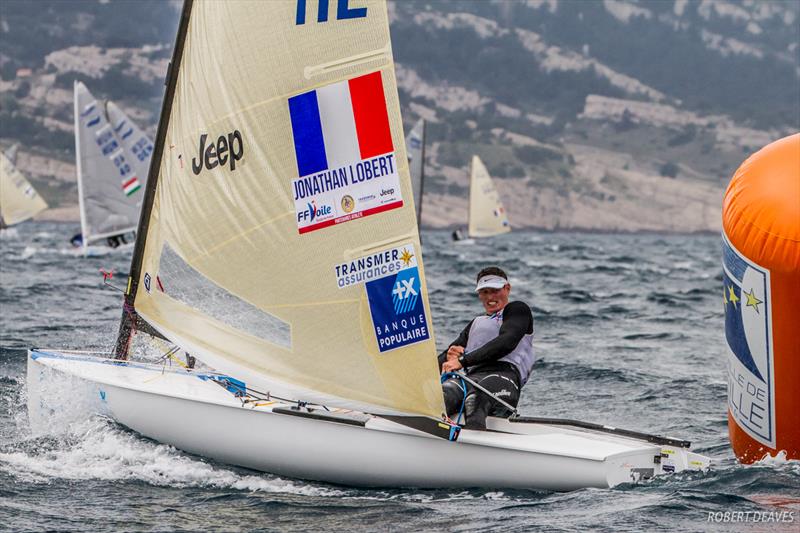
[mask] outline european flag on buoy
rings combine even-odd
[[[731,180],[723,201],[723,303],[725,307],[725,333],[729,348],[727,364],[728,384],[728,425],[731,444],[738,460],[744,463],[753,463],[768,455],[785,454],[785,459],[800,459],[800,398],[797,387],[800,382],[800,343],[797,338],[800,321],[800,173],[800,133],[768,144],[741,164]]]
[[[746,259],[724,238],[723,265],[723,301],[725,313],[725,326],[726,338],[731,351],[728,363],[729,407],[733,418],[755,438],[767,445],[774,446],[774,411],[772,399],[774,392],[774,366],[769,331],[770,310],[769,301],[769,272]]]

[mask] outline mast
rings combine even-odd
[[[470,164],[469,182],[468,199],[468,206],[467,229],[467,237],[473,237],[470,234],[471,219],[472,203],[472,191],[474,184],[474,154]]]
[[[169,67],[165,93],[152,157],[150,164],[143,202],[139,220],[129,276],[125,292],[125,297],[115,350],[116,359],[127,359],[132,336],[133,329],[144,327],[150,332],[154,332],[135,312],[134,303],[137,290],[152,208],[158,184],[158,178],[169,121],[189,23],[193,0],[184,0],[179,26],[172,57]]]
[[[81,245],[83,250],[83,254],[86,255],[87,247],[87,237],[86,232],[87,228],[82,177],[82,171],[80,143],[80,115],[78,105],[77,87],[78,81],[76,80],[73,85],[74,116],[75,142],[76,165],[79,200],[79,210],[81,226]]]
[[[422,136],[421,157],[421,163],[420,182],[419,186],[420,190],[419,195],[419,205],[417,206],[417,222],[420,233],[420,242],[422,242],[421,229],[421,221],[422,207],[424,195],[424,183],[425,153],[426,131],[426,122],[423,118],[422,125]]]

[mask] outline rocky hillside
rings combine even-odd
[[[495,178],[514,227],[636,231],[718,231],[721,199],[727,181],[744,158],[764,144],[800,129],[800,64],[798,42],[800,10],[795,2],[744,1],[499,0],[446,2],[403,0],[389,4],[393,43],[404,118],[408,127],[420,116],[429,120],[423,224],[439,227],[465,224],[468,162],[473,152],[480,155]],[[74,180],[71,89],[73,79],[82,80],[99,96],[113,99],[153,135],[180,8],[178,1],[3,1],[0,25],[0,146],[21,143],[19,164],[52,205],[62,206],[55,216],[74,216]]]

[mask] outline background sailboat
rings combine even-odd
[[[48,207],[46,203],[19,170],[15,167],[16,151],[16,146],[12,146],[6,153],[0,153],[0,229],[20,223],[36,215]]]
[[[85,382],[84,401],[144,435],[194,453],[279,474],[357,485],[537,487],[564,490],[585,486],[607,486],[662,472],[661,451],[667,447],[675,469],[689,469],[688,458],[707,464],[676,439],[615,434],[600,428],[590,435],[554,424],[493,419],[491,432],[464,430],[457,441],[458,428],[442,417],[443,403],[415,213],[406,199],[412,194],[402,129],[385,1],[369,0],[364,7],[337,9],[337,20],[328,20],[328,11],[306,12],[304,3],[193,1],[184,4],[127,290],[116,361],[42,349],[29,351],[29,413],[48,413],[50,396],[41,386],[48,372],[65,373]],[[222,373],[167,370],[163,366],[124,362],[141,323]],[[447,463],[471,468],[441,468]]]
[[[406,138],[406,144],[409,161],[409,169],[416,215],[417,221],[417,225],[421,227],[421,216],[423,204],[424,178],[425,142],[425,123],[424,119],[420,118],[408,134]]]
[[[153,144],[146,136],[115,104],[98,101],[81,82],[76,81],[74,85],[74,112],[76,159],[81,225],[81,245],[85,253],[89,253],[89,246],[107,241],[112,245],[119,244],[118,237],[135,231],[141,206],[142,188],[145,183]]]
[[[492,180],[484,164],[477,155],[473,155],[471,165],[468,222],[468,238],[475,238],[489,237],[510,232],[511,228],[508,219],[507,214]],[[460,240],[462,236],[459,230],[453,233],[454,240]]]

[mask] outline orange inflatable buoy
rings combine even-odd
[[[723,300],[725,308],[725,330],[729,351],[727,364],[728,384],[728,422],[730,441],[736,457],[743,463],[750,463],[783,451],[788,459],[800,459],[800,133],[769,144],[748,158],[736,171],[726,191],[723,204]]]

